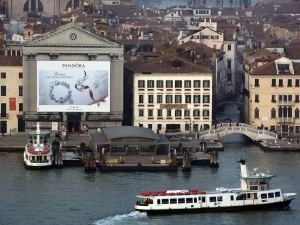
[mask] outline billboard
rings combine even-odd
[[[37,61],[37,112],[110,112],[110,61]]]

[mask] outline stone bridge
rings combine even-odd
[[[278,139],[278,135],[276,133],[267,131],[268,130],[261,130],[257,129],[257,127],[242,123],[237,124],[235,123],[221,123],[214,126],[212,126],[209,130],[201,131],[203,132],[198,132],[199,136],[199,138],[203,138],[207,137],[208,138],[212,136],[216,136],[223,137],[232,134],[242,134],[248,137],[254,141],[259,141],[265,139]]]

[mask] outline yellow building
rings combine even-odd
[[[0,106],[1,114],[0,118],[1,128],[1,134],[12,134],[18,132],[25,132],[25,123],[23,119],[23,81],[22,56],[0,56],[0,75],[1,73],[0,82],[1,89],[0,98]]]
[[[300,62],[294,62],[287,58],[283,57],[274,60],[270,58],[260,58],[250,65],[249,64],[245,66],[245,78],[243,95],[244,97],[244,109],[245,123],[266,129],[278,132],[288,132],[292,131],[298,133],[300,129],[300,118],[299,114],[300,104],[299,100],[300,86]]]

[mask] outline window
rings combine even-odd
[[[210,81],[208,80],[204,80],[203,83],[203,87],[206,88],[210,87]]]
[[[150,88],[154,88],[154,81],[152,80],[148,80],[147,83],[147,87]]]
[[[203,103],[210,103],[210,95],[203,95]]]
[[[186,198],[186,203],[193,203],[193,198]]]
[[[180,80],[176,80],[175,83],[175,88],[182,88],[182,81]]]
[[[202,197],[202,202],[205,203],[206,202],[205,197]],[[199,198],[199,200],[200,200],[200,199]]]
[[[299,118],[299,109],[297,107],[295,110],[295,118]]]
[[[228,44],[227,48],[229,52],[230,50],[231,52],[231,44]]]
[[[253,85],[258,86],[259,86],[259,79],[255,79],[255,84]]]
[[[271,100],[272,102],[276,102],[276,95],[274,94],[272,94]]]
[[[167,117],[171,117],[172,115],[171,111],[172,112],[171,110],[167,110]]]
[[[143,117],[144,115],[144,110],[139,110],[139,117]]]
[[[23,103],[19,103],[19,111],[23,111]]]
[[[175,116],[177,117],[181,117],[182,113],[182,111],[180,110],[175,110]]]
[[[175,103],[182,103],[182,96],[180,95],[175,95]]]
[[[194,103],[200,103],[200,95],[194,95]]]
[[[275,197],[280,197],[281,196],[280,192],[275,192]]]
[[[173,81],[171,80],[167,80],[166,83],[166,88],[172,88],[173,86]]]
[[[157,199],[157,204],[160,205],[161,204],[160,201],[161,203],[160,199]]]
[[[163,80],[157,80],[157,88],[163,88]]]
[[[190,80],[186,80],[185,82],[184,80],[184,87],[187,88],[191,88],[191,81]]]
[[[157,103],[162,103],[162,95],[157,95]]]
[[[193,110],[193,115],[194,117],[199,116],[200,116],[200,110],[196,109]]]
[[[283,79],[279,79],[279,87],[283,87]]]
[[[19,79],[22,79],[23,77],[23,73],[21,71],[19,74]]]
[[[295,97],[295,102],[299,102],[299,94],[296,94]]]
[[[139,95],[139,103],[144,103],[144,96],[143,95]]]
[[[261,199],[267,199],[267,194],[265,193],[263,194],[261,194]]]
[[[300,84],[299,79],[296,79],[295,82],[295,86],[298,87],[300,86]]]
[[[6,117],[7,112],[6,114],[7,111],[6,110],[6,103],[1,103],[1,117]],[[4,122],[3,120],[2,123]]]
[[[210,202],[216,202],[216,197],[211,197],[209,198]]]
[[[170,200],[170,204],[177,204],[177,198],[171,198]]]
[[[6,79],[6,73],[5,72],[1,72],[1,79]]]
[[[153,95],[148,95],[148,103],[153,103],[154,102],[153,97]]]
[[[178,198],[178,203],[183,204],[185,203],[185,198]]]
[[[276,79],[272,79],[272,83],[271,86],[274,87],[276,86]]]
[[[223,201],[223,200],[222,196],[217,196],[217,201],[219,202]]]
[[[259,118],[259,109],[257,107],[254,112],[254,116],[255,118]]]
[[[233,195],[230,196],[231,198],[230,197],[231,201],[234,201],[234,196]]]
[[[233,74],[229,73],[227,75],[227,81],[233,81],[232,80],[232,75]],[[230,83],[231,83],[232,82],[230,82]]]
[[[19,96],[23,96],[23,86],[19,86]]]
[[[259,95],[257,94],[255,94],[255,102],[259,102]]]
[[[186,95],[185,98],[185,103],[191,103],[191,95]]]
[[[166,103],[172,103],[172,95],[166,95]]]
[[[287,85],[288,87],[292,87],[292,79],[288,79],[288,84]]]
[[[231,60],[228,60],[227,63],[227,69],[229,69],[230,71],[231,67]]]
[[[185,131],[188,131],[190,126],[187,122],[185,125]]]
[[[200,80],[194,80],[194,88],[200,88]]]
[[[1,96],[6,96],[6,86],[1,86]]]
[[[209,110],[203,110],[203,116],[209,116]]]
[[[169,199],[162,199],[162,204],[169,204]]]
[[[184,110],[184,115],[185,117],[189,117],[190,115],[190,110]]]
[[[270,193],[268,193],[268,198],[274,198],[274,193],[272,192]]]
[[[153,110],[151,109],[149,110],[148,111],[148,116],[151,117],[153,116]]]
[[[276,118],[276,112],[275,108],[272,108],[271,113],[271,118]]]
[[[145,86],[145,81],[143,80],[138,80],[138,87],[140,88],[144,88]]]
[[[162,117],[162,110],[160,109],[157,110],[157,115],[158,117]]]

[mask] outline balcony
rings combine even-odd
[[[294,123],[294,118],[278,118],[278,123],[286,124],[290,123]]]
[[[279,100],[278,103],[279,106],[293,106],[294,105],[294,101],[287,101]]]

